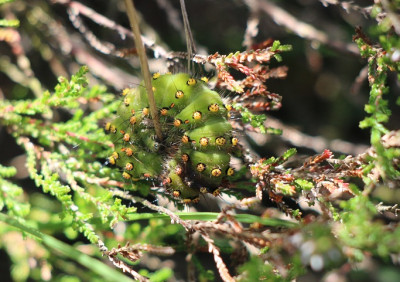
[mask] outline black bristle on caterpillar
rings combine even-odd
[[[226,186],[227,178],[233,174],[234,170],[229,166],[231,155],[237,148],[237,139],[232,134],[232,127],[228,120],[230,106],[225,106],[219,94],[208,87],[205,81],[196,79],[185,73],[171,74],[164,74],[154,73],[152,83],[163,136],[163,140],[157,140],[153,123],[149,111],[149,105],[146,91],[144,87],[125,89],[122,94],[124,99],[117,111],[118,118],[106,124],[105,129],[109,133],[116,149],[109,158],[109,163],[122,169],[122,177],[127,180],[137,181],[144,180],[157,181],[167,189],[174,197],[182,199],[184,203],[198,202],[200,193],[211,193],[215,196],[219,194],[219,188]]]

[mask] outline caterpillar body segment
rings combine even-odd
[[[189,154],[190,158],[190,163],[193,168],[194,174],[194,178],[198,181],[194,181],[201,183],[205,186],[215,189],[220,186],[222,181],[226,176],[225,172],[229,166],[230,154],[225,151],[220,150],[216,150],[204,152],[194,150]],[[198,169],[203,168],[205,169]]]
[[[186,203],[193,202],[197,202],[199,199],[199,192],[196,188],[191,186],[189,183],[185,183],[185,181],[182,177],[182,171],[180,172],[176,170],[177,165],[177,161],[174,159],[168,163],[168,168],[169,168],[168,172],[167,181],[163,181],[167,183],[167,189],[171,192],[174,197],[183,199]]]
[[[230,139],[232,135],[232,127],[230,123],[226,119],[222,117],[214,117],[202,126],[187,131],[186,133],[190,140],[194,140],[193,144],[199,149],[205,149],[206,146],[203,146],[200,141],[202,138],[206,138],[209,140],[208,145],[209,148],[217,147],[220,148],[228,149],[229,145],[226,141]]]

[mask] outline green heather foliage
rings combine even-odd
[[[391,161],[400,156],[400,148],[385,148],[381,143],[381,137],[390,131],[384,126],[389,120],[391,113],[387,96],[389,92],[388,81],[388,73],[395,72],[400,81],[400,63],[399,58],[400,38],[398,34],[391,30],[391,24],[390,17],[387,16],[375,27],[374,32],[379,38],[379,46],[372,45],[368,39],[364,36],[360,30],[354,38],[360,50],[361,56],[368,59],[368,79],[370,87],[369,103],[365,106],[365,111],[368,115],[360,124],[361,128],[371,128],[371,143],[377,153],[375,159],[368,168],[378,167],[382,172],[382,178],[395,179],[400,177],[400,173],[397,167]],[[375,5],[370,16],[378,17],[382,10],[381,5]],[[398,8],[394,3],[393,5],[394,12]],[[397,105],[400,105],[400,98],[397,98]]]
[[[314,275],[321,279],[332,272],[350,279],[363,276],[362,263],[375,264],[376,270],[369,278],[379,281],[398,281],[400,257],[399,197],[400,181],[400,128],[393,127],[391,112],[399,111],[400,100],[388,85],[400,82],[400,27],[393,17],[400,9],[400,1],[377,1],[369,14],[378,23],[367,31],[356,29],[354,39],[368,66],[369,98],[364,108],[367,115],[360,123],[361,128],[370,130],[370,148],[360,155],[337,157],[328,149],[305,158],[298,157],[298,148],[280,149],[281,154],[256,156],[250,143],[245,141],[247,132],[256,132],[274,139],[286,130],[271,126],[267,111],[280,109],[282,97],[260,86],[269,83],[268,79],[286,77],[286,69],[282,66],[295,49],[278,41],[264,42],[259,49],[231,53],[226,56],[218,54],[193,58],[194,63],[210,65],[216,75],[210,81],[223,89],[222,99],[233,105],[230,134],[238,138],[240,151],[228,152],[238,163],[234,174],[219,195],[199,195],[204,203],[187,205],[169,193],[163,184],[162,173],[148,181],[123,180],[120,168],[109,164],[110,156],[118,145],[103,128],[106,123],[115,120],[117,110],[122,113],[123,99],[101,83],[89,83],[93,69],[83,65],[69,78],[60,76],[53,91],[39,91],[34,79],[21,83],[13,70],[21,67],[20,63],[0,58],[0,73],[13,81],[14,96],[0,98],[0,126],[23,154],[24,166],[0,163],[0,254],[8,260],[3,266],[13,281],[128,281],[134,279],[145,281],[192,280],[199,281],[291,281],[303,276],[304,280]],[[0,26],[14,29],[19,25],[18,20],[0,20]],[[17,175],[25,167],[31,181],[22,181]],[[172,53],[163,59],[180,59],[179,54]],[[254,97],[264,102],[263,106],[252,104]],[[49,48],[42,52],[43,57],[52,56]],[[159,163],[165,173],[169,164]],[[14,1],[0,0],[0,5]],[[8,148],[0,148],[5,155]]]

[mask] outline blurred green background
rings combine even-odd
[[[248,28],[256,23],[255,33],[247,45],[260,43],[270,38],[292,45],[293,50],[283,54],[283,62],[272,61],[271,66],[288,65],[288,75],[284,80],[267,80],[268,89],[283,96],[283,107],[278,111],[268,113],[267,126],[281,127],[284,131],[283,137],[276,137],[239,133],[243,140],[248,142],[260,157],[278,156],[289,147],[297,147],[300,155],[321,153],[323,149],[330,149],[338,154],[359,154],[369,146],[369,131],[360,129],[358,125],[365,115],[363,107],[367,103],[369,90],[365,73],[366,60],[360,58],[357,47],[352,41],[356,26],[360,26],[373,40],[377,39],[373,27],[376,22],[363,14],[363,10],[346,10],[341,6],[329,5],[325,7],[321,1],[309,0],[275,1],[235,0],[187,0],[186,7],[199,54],[227,53],[246,50],[244,43]],[[10,19],[15,18],[20,20],[20,27],[12,29],[0,41],[0,99],[24,99],[36,97],[45,90],[52,90],[57,83],[57,76],[69,77],[77,71],[81,65],[89,65],[91,85],[105,84],[111,93],[119,94],[124,87],[136,85],[141,79],[139,62],[136,56],[119,57],[119,52],[133,47],[133,39],[122,36],[117,30],[104,27],[99,22],[104,22],[108,19],[124,27],[129,28],[122,1],[86,1],[40,0],[18,1],[0,6],[0,17]],[[142,31],[145,37],[167,51],[187,51],[180,11],[179,1],[166,0],[134,1],[142,18]],[[0,127],[0,164],[17,166],[18,172],[14,180],[29,192],[37,190],[24,168],[24,154],[4,127]],[[167,59],[149,49],[151,71],[166,71]],[[396,129],[400,123],[400,112],[394,110],[387,128]],[[392,93],[400,93],[397,78],[394,73],[388,78]],[[4,262],[0,273],[7,273],[9,263],[4,252],[0,252],[0,260]],[[361,7],[370,6],[372,1],[352,1]],[[60,112],[53,119],[61,122],[68,113]],[[366,277],[361,273],[354,273],[354,281],[361,281]],[[391,269],[384,269],[376,276],[377,281],[389,281],[377,277],[386,271],[390,277]],[[44,204],[39,196],[37,203]],[[391,103],[397,98],[391,95]]]

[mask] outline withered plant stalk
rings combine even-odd
[[[147,58],[144,46],[141,37],[139,26],[139,20],[132,0],[125,0],[126,12],[128,16],[133,34],[135,43],[140,61],[141,67],[142,72],[147,93],[150,106],[150,111],[158,140],[162,141],[163,137],[161,127],[159,123],[158,115],[155,100],[151,82],[151,76],[150,72]]]

